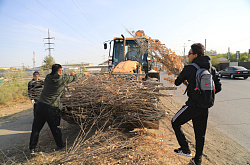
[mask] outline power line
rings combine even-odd
[[[89,50],[85,50],[83,51],[90,53],[88,54],[98,55],[100,55],[93,52],[87,51]],[[82,50],[82,48],[81,48],[76,45],[71,44],[71,43],[66,43],[68,44],[78,48],[80,50]],[[61,41],[61,42],[65,43],[67,42],[65,42],[61,40],[57,39],[57,41]],[[57,45],[59,44],[55,45],[55,47],[58,47]],[[65,49],[65,46],[64,48],[62,49]],[[70,48],[68,47],[66,47],[66,48]],[[59,48],[60,48],[61,47],[59,47]]]
[[[60,9],[55,5],[50,1],[52,0],[47,0],[50,4],[64,15],[64,17],[66,17],[70,19],[70,20],[74,22],[74,24],[76,24],[79,28],[80,26],[80,25],[73,21],[73,19],[68,16],[68,15],[61,11],[63,10]],[[82,30],[82,27],[81,28]]]
[[[61,29],[65,32],[68,32],[66,31],[65,30],[60,27],[62,26],[59,26],[50,21],[44,17],[43,17],[30,9],[26,7],[19,2],[16,1],[17,3],[26,9],[38,16],[42,18],[48,22],[49,23],[60,29]]]
[[[42,4],[37,0],[35,1],[38,3],[46,9],[55,16],[68,26],[73,29],[74,29],[74,31],[79,33],[81,35],[88,41],[99,48],[99,46],[95,43],[88,39],[88,38],[78,31],[73,27],[58,16],[45,6]]]
[[[1,13],[12,19],[24,24],[27,26],[37,30],[42,33],[44,34],[44,31],[41,30],[35,27],[20,20],[16,18],[5,13],[1,11],[0,12]],[[37,14],[33,11],[25,7],[19,3],[17,4],[19,4],[28,10],[32,12],[41,17],[41,16]],[[83,49],[79,47],[74,44],[74,45],[70,43],[67,43],[68,44],[69,44],[80,49],[80,50]],[[60,41],[62,41],[60,42],[66,43],[65,41],[58,39],[56,40]],[[92,54],[98,55],[94,53],[95,52],[89,52]],[[49,22],[48,20],[43,17],[42,18]],[[88,52],[90,51],[86,51],[84,52]],[[14,48],[12,47],[11,47],[9,48]]]
[[[49,23],[59,28],[60,29],[62,29],[65,33],[66,31],[59,26],[58,26],[52,22],[38,14],[30,9],[26,7],[19,2],[16,1],[16,2],[27,10],[31,12],[45,20]],[[72,45],[75,47],[77,47],[78,49],[82,49],[77,46],[70,43],[68,43],[62,40],[58,39],[57,40],[62,42],[65,43]]]
[[[16,2],[27,10],[31,12],[45,20],[49,23],[52,24],[60,29],[62,29],[65,33],[66,31],[59,26],[58,26],[44,17],[43,17],[32,10],[26,7],[22,4],[20,2],[16,1]],[[80,48],[77,46],[70,43],[64,42],[63,40],[57,39],[57,40],[62,42],[65,43],[72,45],[75,47],[79,48],[77,49],[83,49],[81,48]],[[48,9],[47,9],[47,10],[51,11]]]
[[[42,18],[48,22],[49,23],[54,25],[55,26],[60,28],[60,26],[58,26],[44,17],[43,17],[32,10],[26,7],[22,4],[16,0],[14,1],[23,7],[27,10]]]
[[[11,31],[8,29],[9,30],[3,29],[1,27],[0,31],[2,32],[3,31],[7,32],[11,32],[12,35],[13,33],[16,34],[21,34],[15,31]]]
[[[7,49],[6,50],[12,49],[13,52],[13,48],[20,50],[18,51],[23,50],[25,50],[25,48],[19,48],[18,46],[18,48],[15,46],[10,46],[9,44],[14,42],[18,44],[19,43],[23,43],[24,41],[25,40],[21,40],[11,39],[9,37],[7,42],[6,40],[0,41],[0,42],[2,45],[6,44],[6,46],[4,46],[4,49],[2,48],[0,48],[1,50]],[[82,48],[77,46],[77,45],[67,42],[66,42],[63,40],[61,40],[57,38],[57,41],[59,41],[66,44],[70,45],[76,48],[77,48],[82,51]],[[13,31],[2,29],[0,29],[0,31],[4,31],[12,33],[21,34]],[[54,45],[58,48],[66,49],[70,47],[61,47],[57,45]],[[94,52],[87,51],[89,50],[85,50],[83,51],[90,53],[88,54],[92,54],[99,55],[94,53]]]
[[[75,1],[79,4],[77,5],[74,1],[74,0],[72,0],[72,1],[75,5],[80,11],[82,14],[94,28],[102,37],[103,35],[104,34],[100,32],[97,28],[97,27],[94,22],[93,19],[90,18],[87,13],[78,1],[76,0]],[[84,12],[85,13],[82,12],[83,10]]]
[[[28,26],[41,32],[43,33],[45,32],[41,30],[36,28],[33,26],[22,21],[7,14],[1,11],[0,10],[1,13],[13,19],[26,25],[27,26]]]
[[[33,26],[26,23],[22,21],[7,14],[1,11],[0,12],[9,17],[21,23],[25,24],[25,25],[37,30],[43,33],[44,35],[44,31],[41,31],[41,30],[34,27]],[[79,47],[70,43],[66,43],[65,41],[58,39],[57,40],[62,42],[73,46],[78,48],[79,49],[83,49]],[[17,49],[16,47],[6,46],[4,47],[7,48],[12,48],[10,49],[14,48]],[[18,50],[26,50],[23,48],[18,48]],[[98,55],[93,52],[90,53],[93,54]],[[3,49],[1,48],[1,50],[5,50]],[[12,49],[11,51],[13,51]],[[16,49],[15,51],[17,51]],[[89,52],[88,50],[87,52]]]

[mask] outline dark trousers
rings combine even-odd
[[[39,134],[45,123],[46,122],[47,122],[49,126],[55,141],[57,146],[61,147],[62,146],[63,146],[61,129],[60,128],[60,112],[59,108],[50,106],[46,104],[38,102],[35,108],[36,108],[34,112],[34,118],[32,128],[32,132],[30,137],[30,141],[29,148],[31,149],[35,149],[38,142],[39,136]]]
[[[37,105],[37,102],[35,102],[33,106],[33,114],[35,118],[35,109]]]
[[[201,108],[193,106],[187,106],[185,105],[176,113],[172,120],[172,126],[174,130],[179,144],[183,150],[184,151],[190,150],[189,149],[188,143],[183,132],[181,128],[181,126],[190,120],[192,120],[195,134],[196,146],[196,152],[195,159],[200,160],[201,160],[203,150],[204,146],[205,136],[207,125],[208,113],[208,109]]]

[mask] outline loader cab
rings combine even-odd
[[[121,37],[117,37],[112,40],[113,44],[113,48],[111,52],[111,41],[110,44],[110,48],[109,65],[111,65],[114,67],[116,67],[120,62],[129,60],[133,61],[137,61],[143,67],[140,69],[146,73],[149,71],[147,70],[151,70],[151,63],[148,62],[148,55],[147,50],[141,50],[141,49],[137,44],[134,38],[126,38],[125,41],[125,49],[124,46],[124,39]],[[106,48],[107,50],[107,43],[104,43],[104,49]],[[125,50],[125,54],[123,53]]]

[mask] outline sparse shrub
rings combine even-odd
[[[1,84],[0,87],[0,104],[3,104],[8,101],[22,98],[27,97],[28,97],[28,91],[27,93],[28,88],[27,81],[26,83],[22,83],[8,84]]]

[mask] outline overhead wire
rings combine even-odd
[[[47,0],[49,3],[59,11],[65,15],[65,16],[69,18],[66,14],[65,14],[57,7],[49,0]],[[81,26],[80,25],[76,23],[73,21],[77,26]],[[94,53],[92,52],[91,52],[92,54]],[[72,22],[72,19],[71,20]]]
[[[100,35],[104,38],[103,34],[106,34],[101,32],[100,31],[95,24],[95,23],[91,17],[90,16],[89,17],[87,13],[80,3],[76,0],[75,0],[76,2],[75,4],[74,0],[72,0],[72,1],[78,9],[79,9],[81,13],[88,21]],[[77,3],[79,4],[76,4]]]
[[[16,0],[14,1],[23,7],[27,10],[42,18],[48,22],[49,23],[59,28],[61,27],[59,26],[58,26],[44,17],[38,14],[32,10],[26,7],[22,4]]]
[[[25,24],[25,25],[30,27],[36,30],[38,30],[38,31],[43,33],[44,34],[46,33],[47,36],[47,32],[45,31],[43,31],[35,27],[20,20],[1,11],[0,12],[2,13],[10,18],[11,18],[21,23]],[[38,16],[44,19],[50,23],[51,23],[50,21],[43,17],[39,15],[30,9],[26,7],[20,3],[16,1],[17,3],[26,9]],[[81,50],[83,49],[81,48],[76,45],[74,45],[70,43],[68,43],[62,40],[58,39],[57,40],[67,44],[71,45],[80,49]],[[91,54],[95,54],[96,53],[91,52]],[[53,24],[56,26],[58,25]],[[14,33],[16,33],[15,31]]]
[[[75,0],[76,2],[75,4],[74,0],[72,0],[75,5],[80,11],[81,13],[88,21],[100,35],[103,35],[103,33],[101,33],[95,24],[93,20],[94,19],[91,19],[88,15],[86,11],[77,0]]]
[[[88,41],[94,45],[98,47],[96,48],[100,48],[99,45],[98,45],[92,41],[90,40],[80,32],[65,21],[62,19],[49,9],[38,1],[39,0],[34,0],[38,3],[51,13],[56,17],[59,19],[65,24],[72,29],[75,29],[73,30],[81,35]]]
[[[2,11],[0,11],[0,13],[1,13],[12,19],[25,25],[42,33],[42,34],[46,33],[46,32],[40,29],[36,28],[36,27],[29,24],[23,21],[21,21],[21,20],[14,17]],[[65,43],[67,43],[62,40],[56,39],[59,41],[60,41]],[[83,49],[75,45],[71,44],[72,45],[78,47],[79,49]],[[14,47],[8,46],[8,48],[13,48]],[[96,54],[93,52],[91,52],[91,54]],[[25,49],[20,49],[23,50]],[[82,51],[85,52],[87,51]],[[26,9],[28,9],[27,7]],[[18,34],[20,34],[19,32]],[[6,49],[8,50],[10,49]],[[18,50],[20,50],[19,48]]]
[[[87,52],[88,54],[99,55],[94,52],[91,52],[87,50],[84,50],[81,48],[77,46],[70,43],[69,45],[72,45],[76,47],[81,50],[83,50],[82,52],[86,53]],[[67,43],[62,40],[57,39],[57,40],[65,43],[67,44],[69,43]],[[55,46],[56,49],[58,47],[61,48],[60,46],[56,45]],[[62,48],[63,49],[65,49],[65,47]],[[68,48],[70,47],[66,47],[67,48]]]
[[[0,10],[1,13],[13,19],[26,25],[27,26],[28,26],[43,33],[45,32],[35,27],[20,20],[5,13],[1,11]]]
[[[60,9],[55,5],[50,1],[52,0],[47,0],[51,5],[59,11],[66,17],[70,19],[73,23],[79,27],[81,27],[81,29],[84,27],[82,27],[77,23],[74,21],[73,20],[73,19],[68,16],[68,15],[61,11],[63,10]]]

